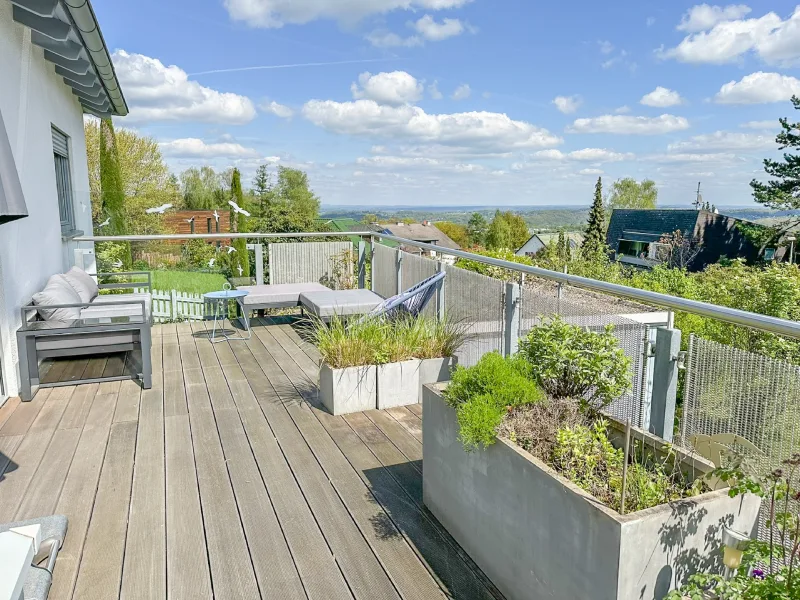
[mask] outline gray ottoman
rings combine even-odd
[[[238,290],[245,290],[250,293],[242,299],[242,305],[245,310],[260,310],[270,308],[282,308],[299,306],[299,296],[305,292],[324,292],[330,289],[318,283],[295,283],[293,284],[286,284],[243,286],[237,287]]]
[[[360,289],[353,290],[332,290],[304,293],[300,294],[300,304],[308,312],[323,320],[329,320],[335,316],[343,317],[368,314],[382,302],[383,298],[370,290]]]

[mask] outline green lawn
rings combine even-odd
[[[223,285],[226,281],[225,277],[221,274],[217,273],[208,273],[185,271],[173,271],[155,271],[151,272],[153,289],[161,291],[169,291],[174,289],[177,291],[190,293],[201,294],[212,291],[221,290]]]

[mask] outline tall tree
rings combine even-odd
[[[236,249],[231,265],[234,276],[250,277],[250,268],[249,255],[246,246],[247,241],[243,238],[237,238],[232,241],[231,246]],[[231,174],[231,196],[233,201],[242,208],[244,208],[244,196],[241,184],[241,175],[238,168],[234,168]],[[230,213],[231,231],[234,233],[243,233],[249,231],[247,216],[237,212],[231,207]]]
[[[605,212],[603,204],[602,189],[602,178],[599,176],[595,188],[594,200],[589,215],[585,239],[582,248],[582,254],[585,259],[591,260],[604,251],[606,230],[605,223]]]
[[[493,249],[507,248],[512,250],[516,250],[522,246],[530,237],[528,226],[524,219],[519,215],[510,211],[502,212],[497,210],[493,220],[489,227],[486,239],[486,246]]]
[[[612,184],[608,199],[608,205],[610,209],[620,208],[623,209],[653,209],[657,207],[658,190],[654,181],[648,179],[638,182],[632,178],[624,178],[616,181]]]
[[[102,119],[100,126],[99,171],[101,202],[102,211],[110,220],[110,231],[117,235],[125,233],[125,226],[124,207],[125,199],[114,128],[111,119]]]
[[[258,205],[259,216],[262,216],[266,211],[266,206],[269,201],[270,192],[272,187],[271,177],[266,164],[258,165],[253,181],[253,185],[252,192]]]
[[[319,218],[320,200],[309,187],[308,177],[305,172],[291,168],[279,166],[275,185],[269,190],[265,211],[256,221],[256,229],[261,232],[290,232],[311,231],[315,230],[315,221]]]
[[[488,230],[488,224],[485,218],[482,214],[475,212],[471,216],[468,222],[467,229],[470,240],[472,245],[483,246],[486,242],[486,237]]]
[[[750,184],[752,188],[755,201],[769,208],[779,210],[794,210],[800,208],[800,154],[793,154],[786,151],[782,160],[764,159],[764,171],[772,178],[765,183],[754,180]],[[800,122],[789,123],[788,118],[780,118],[780,123],[782,130],[775,138],[780,150],[795,149],[800,149]],[[786,231],[799,223],[800,219],[796,216],[787,219],[778,226],[781,231]],[[795,109],[800,111],[800,98],[794,95],[791,100]]]
[[[463,248],[468,248],[470,245],[470,238],[466,227],[463,225],[447,221],[435,222],[436,227],[456,243]]]
[[[185,208],[193,210],[208,210],[216,208],[226,208],[227,200],[219,201],[227,195],[218,193],[231,186],[225,186],[223,180],[223,174],[217,173],[211,166],[204,166],[200,168],[192,167],[182,172],[180,176]]]

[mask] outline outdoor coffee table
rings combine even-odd
[[[228,340],[250,340],[252,334],[247,314],[242,305],[242,299],[250,293],[246,290],[237,290],[231,289],[231,284],[225,283],[222,290],[203,294],[204,301],[214,304],[214,321],[211,335],[208,339],[213,343]],[[229,335],[225,332],[224,325],[225,317],[228,307],[228,302],[232,300],[236,301],[239,307],[240,317],[247,335]],[[220,325],[221,336],[216,335],[218,321]],[[232,319],[228,319],[233,328],[233,323]]]

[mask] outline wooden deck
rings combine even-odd
[[[57,563],[50,597],[54,600],[147,599],[368,599],[501,598],[494,588],[422,504],[421,406],[334,417],[320,409],[316,396],[318,354],[288,323],[258,320],[251,341],[209,344],[203,324],[158,325],[153,332],[154,388],[144,391],[133,381],[47,388],[28,404],[12,398],[0,411],[0,523],[59,512],[69,516],[69,531]]]

